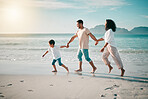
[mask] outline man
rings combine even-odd
[[[73,36],[72,37],[67,44],[67,47],[69,47],[69,45],[77,36],[79,40],[79,48],[78,53],[79,65],[79,69],[74,71],[79,72],[83,71],[82,70],[82,56],[84,53],[84,56],[86,60],[86,61],[90,62],[89,63],[92,67],[93,68],[91,73],[94,73],[95,72],[97,68],[94,66],[93,61],[90,59],[89,54],[89,50],[88,52],[89,46],[89,36],[95,41],[97,42],[97,40],[93,34],[89,31],[89,29],[83,26],[83,21],[82,20],[78,20],[77,22],[77,26],[79,29],[75,35]]]

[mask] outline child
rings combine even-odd
[[[106,32],[103,38],[101,38],[97,40],[95,45],[97,45],[99,41],[101,41],[105,40],[105,43],[104,47],[99,51],[103,52],[102,59],[107,66],[108,64],[109,70],[109,74],[113,68],[110,64],[110,62],[108,60],[108,56],[111,55],[112,57],[119,69],[121,69],[121,76],[123,76],[125,71],[123,68],[123,65],[121,60],[117,49],[116,46],[114,38],[114,33],[116,30],[116,26],[114,22],[115,21],[113,21],[109,19],[107,21],[106,19],[105,28]]]
[[[53,57],[52,65],[53,65],[54,70],[51,72],[57,72],[56,65],[55,67],[55,62],[58,61],[59,65],[60,66],[64,67],[67,71],[68,72],[69,72],[68,67],[67,67],[62,63],[61,62],[61,56],[59,50],[59,48],[63,48],[67,46],[61,46],[59,47],[55,46],[55,41],[54,40],[50,40],[49,42],[49,46],[50,46],[43,56],[41,57],[44,57],[49,51],[50,50],[51,50]]]

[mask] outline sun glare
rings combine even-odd
[[[20,10],[20,8],[16,7],[7,7],[5,12],[6,14],[7,19],[13,21],[19,20],[22,14]]]

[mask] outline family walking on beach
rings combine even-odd
[[[79,60],[79,69],[74,71],[79,72],[83,71],[82,70],[82,56],[84,55],[85,58],[89,63],[92,67],[92,69],[91,73],[94,73],[97,69],[93,62],[89,56],[89,36],[95,41],[95,45],[97,45],[99,41],[105,41],[105,43],[100,52],[103,52],[102,57],[103,62],[109,67],[109,74],[113,68],[110,63],[108,59],[109,55],[111,55],[114,61],[118,67],[120,70],[121,68],[121,76],[123,76],[125,71],[123,68],[123,65],[121,60],[117,49],[116,46],[114,38],[114,33],[116,30],[116,25],[113,20],[109,19],[107,19],[105,23],[105,29],[106,31],[103,37],[99,39],[95,39],[97,38],[89,31],[89,29],[83,26],[83,22],[82,20],[78,20],[77,23],[77,27],[79,28],[76,34],[73,36],[71,38],[67,44],[66,46],[62,46],[58,47],[59,46],[55,46],[55,42],[54,40],[50,40],[49,43],[49,48],[42,57],[43,57],[50,51],[51,51],[53,55],[53,59],[52,63],[54,70],[51,72],[57,72],[56,65],[55,67],[55,62],[58,61],[59,65],[63,67],[69,72],[68,66],[67,68],[61,61],[61,56],[59,50],[59,48],[64,48],[64,47],[68,48],[70,43],[73,42],[76,37],[78,37],[79,41],[79,45],[78,54],[77,56]]]

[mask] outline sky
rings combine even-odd
[[[88,28],[92,28],[96,26],[97,25],[101,25],[105,24],[105,19],[110,19],[114,20],[117,26],[118,27],[125,28],[129,30],[133,29],[134,27],[143,26],[147,26],[148,28],[148,0],[0,0],[0,32],[1,34],[8,33],[74,33],[77,31],[76,22],[78,19],[82,19],[84,22],[84,26]]]

